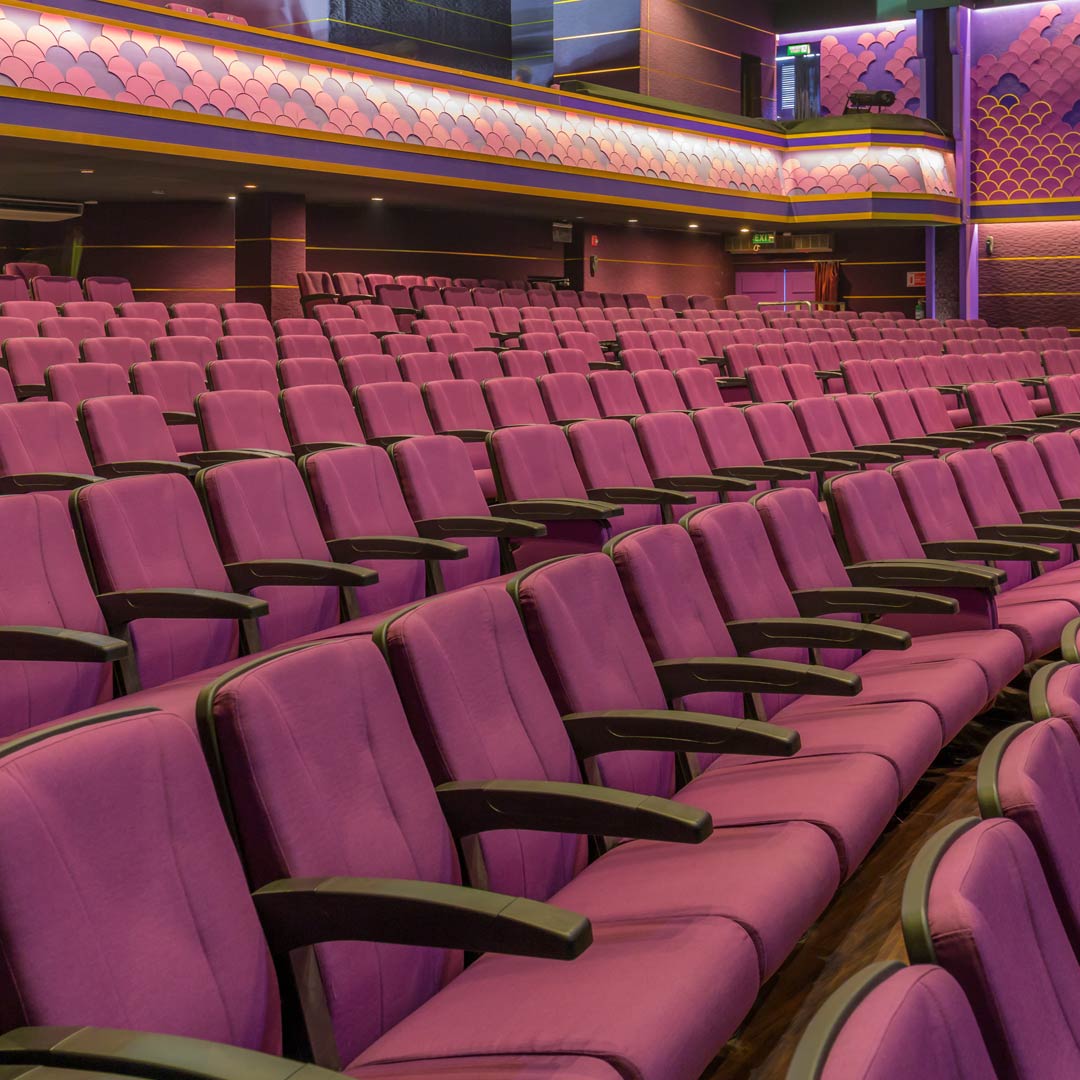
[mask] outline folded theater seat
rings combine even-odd
[[[995,1071],[971,1007],[960,984],[943,968],[926,964],[907,966],[895,961],[872,964],[846,981],[829,997],[809,1023],[792,1057],[786,1080],[895,1080],[917,1076],[926,1080],[997,1080]]]
[[[972,1007],[997,1074],[1025,1079],[1080,1074],[1080,1049],[1073,1026],[1080,997],[1080,967],[1055,903],[1054,891],[1064,883],[1049,885],[1036,847],[1018,822],[1002,818],[980,821],[969,818],[951,824],[932,837],[914,859],[904,888],[901,917],[907,952],[913,963],[938,963],[958,981]],[[1030,807],[1024,815],[1033,828],[1038,810]]]
[[[843,553],[853,585],[946,589],[960,601],[963,618],[958,620],[963,629],[1008,629],[1020,639],[1028,662],[1056,649],[1061,628],[1074,617],[1077,609],[1053,588],[1043,590],[1036,581],[1031,592],[1024,584],[1002,589],[1011,582],[1030,579],[1029,562],[1059,557],[1054,549],[1015,538],[1032,535],[1029,526],[1009,540],[981,537],[967,513],[948,465],[937,458],[906,462],[893,475],[879,471],[847,474],[827,482],[826,498],[838,546]],[[951,560],[1006,560],[1004,567],[982,566]],[[905,496],[897,482],[905,477]]]
[[[348,842],[338,830],[296,828],[274,852],[291,868],[303,865],[316,871],[298,880],[279,876],[252,894],[195,734],[185,722],[166,712],[124,713],[11,741],[0,749],[0,863],[5,866],[0,941],[13,959],[2,999],[10,1030],[0,1041],[0,1068],[34,1064],[33,1076],[78,1066],[73,1076],[171,1077],[175,1080],[383,1078],[396,1072],[365,1067],[365,1056],[384,1031],[455,985],[465,949],[517,957],[524,970],[498,972],[504,1010],[551,984],[550,996],[591,1035],[604,1014],[613,1036],[626,1024],[644,1041],[654,1037],[642,1014],[654,999],[642,996],[636,1012],[608,1008],[606,983],[621,984],[618,949],[579,987],[580,1000],[566,997],[569,960],[589,950],[588,919],[552,905],[461,887],[452,843],[378,653],[367,643],[340,666],[312,656],[316,679],[282,680],[280,700],[264,713],[271,672],[255,674],[217,700],[226,748],[232,704],[259,705],[259,716],[243,716],[269,746],[295,712],[294,690],[346,688],[334,713],[353,741],[343,778],[354,793],[357,771],[379,783],[389,766],[409,795],[405,818],[361,798],[348,818],[361,842]],[[624,1047],[595,1039],[596,1051],[536,1053],[528,1034],[563,1031],[518,1008],[523,1028],[505,1052],[491,1046],[491,1028],[477,1029],[491,1005],[478,986],[476,1007],[464,1004],[471,1022],[452,1025],[462,1038],[471,1030],[481,1048],[472,1064],[492,1080],[617,1080],[621,1071],[605,1059]],[[315,944],[326,998],[334,1002],[333,1025],[319,1049],[333,1069],[280,1058],[283,1040],[302,1049],[307,1035],[293,1013],[283,1033],[281,1015],[290,951]],[[724,958],[725,936],[733,942],[729,981],[754,985],[752,959],[733,924],[719,919],[717,933],[682,931],[690,952]],[[434,1030],[426,1047],[414,1042],[412,1060],[396,1076],[453,1077],[469,1073],[470,1059],[438,1053]],[[674,999],[685,991],[681,964],[654,946],[652,980]],[[362,877],[327,877],[318,866],[346,851]],[[146,972],[169,970],[172,994],[147,993]],[[139,885],[116,893],[100,887],[103,867],[114,883],[127,874]],[[49,850],[45,859],[25,860],[26,845]],[[302,772],[304,761],[292,743],[286,760]],[[254,837],[251,818],[244,818],[244,840]],[[296,806],[286,791],[277,805]],[[78,905],[56,903],[77,894]],[[716,974],[707,964],[699,981]]]
[[[502,588],[486,586],[430,600],[393,620],[378,632],[433,778],[469,803],[513,815],[514,824],[528,820],[500,795],[506,782],[525,776],[562,785],[580,781],[578,759],[622,761],[616,771],[639,782],[627,790],[644,807],[671,791],[671,749],[726,743],[749,752],[791,752],[798,742],[791,732],[698,714],[681,714],[661,709],[581,715],[561,720],[511,600]],[[842,877],[837,852],[824,830],[794,817],[784,820],[785,797],[778,782],[773,813],[764,818],[724,811],[724,826],[697,848],[634,841],[613,847],[559,895],[560,903],[577,903],[598,928],[608,920],[647,926],[657,915],[686,919],[686,924],[732,918],[751,941],[755,978],[767,978],[825,906]],[[520,833],[477,837],[476,865],[494,889],[521,882],[545,895],[564,880],[557,867],[580,865],[581,845],[566,835],[557,842]],[[857,792],[865,816],[889,815],[881,789],[892,770],[870,758],[866,775],[852,756],[841,782],[839,765],[833,781]],[[728,978],[730,967],[721,963],[710,1023],[721,1032],[743,1008]],[[733,776],[730,792],[733,807],[745,792]],[[693,784],[679,794],[678,803],[693,806]],[[549,867],[529,870],[529,862],[543,852]],[[795,783],[802,761],[782,763]],[[770,872],[762,873],[761,853],[771,847]],[[833,809],[848,796],[838,793]]]

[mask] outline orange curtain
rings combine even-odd
[[[829,308],[835,308],[839,301],[839,289],[840,265],[838,261],[820,261],[815,264],[815,300],[817,305]]]

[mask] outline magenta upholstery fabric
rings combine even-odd
[[[273,395],[277,394],[279,387],[274,365],[270,362],[260,359],[222,359],[207,364],[206,377],[212,391],[260,391]]]
[[[490,432],[494,425],[479,384],[470,380],[449,378],[426,383],[422,391],[433,428],[440,433],[468,432]],[[470,460],[486,498],[495,498],[495,484],[485,442],[472,441],[466,444]]]
[[[944,969],[925,964],[900,969],[872,989],[845,1020],[829,1051],[819,1080],[894,1080],[907,1076],[936,1080],[996,1080],[997,1075],[986,1050],[975,1018],[959,984]]]
[[[597,371],[589,375],[589,383],[602,417],[627,419],[645,412],[636,384],[630,371]]]
[[[232,590],[195,492],[189,480],[177,474],[152,474],[109,480],[81,488],[73,499],[99,593],[138,588],[199,588],[228,592]],[[144,619],[130,624],[141,685],[146,689],[236,658],[239,634],[235,620],[186,620]]]
[[[277,366],[279,380],[283,388],[317,385],[344,387],[340,366],[331,357],[290,357],[280,360]]]
[[[206,338],[195,336],[174,336],[172,337],[157,337],[150,343],[154,361],[180,361],[192,363],[204,368],[218,357],[213,341]]]
[[[217,390],[198,395],[195,401],[196,413],[207,449],[264,449],[288,453],[291,449],[280,414],[275,396],[263,390]]]
[[[39,327],[40,336],[44,338],[63,338],[77,345],[90,338],[103,338],[105,333],[104,322],[90,317],[67,316],[41,320]]]
[[[156,400],[161,410],[194,415],[194,398],[206,390],[206,379],[202,368],[188,362],[159,360],[148,364],[135,365],[132,369],[131,378],[135,393],[148,395]],[[196,423],[170,425],[170,434],[177,452],[199,451],[203,446]]]
[[[433,435],[434,431],[424,406],[420,388],[412,383],[380,382],[360,385],[355,389],[355,399],[363,430],[368,439],[410,435]]]
[[[367,536],[416,536],[416,530],[399,487],[386,451],[371,445],[321,451],[303,459],[304,474],[323,534],[328,540]],[[376,613],[421,599],[425,594],[425,564],[415,559],[371,559],[360,562],[379,573],[379,582],[356,591],[357,601],[363,613]]]
[[[491,516],[485,497],[470,461],[466,445],[456,438],[448,436],[428,436],[399,441],[390,448],[390,456],[397,473],[401,489],[412,518],[418,521],[447,517],[469,516],[482,517]],[[469,548],[467,559],[446,561],[441,567],[446,591],[498,576],[500,569],[500,553],[498,539],[486,537],[455,538]]]
[[[0,405],[0,473],[7,475],[41,472],[54,472],[93,476],[93,470],[80,437],[73,413],[69,406],[61,402],[30,401],[17,404]],[[63,503],[67,501],[68,491],[58,491],[49,494]]]
[[[94,363],[110,363],[118,365],[126,372],[132,364],[149,361],[151,357],[151,348],[143,339],[135,337],[94,337],[88,336],[81,341],[81,353],[84,361]]]
[[[0,498],[0,564],[3,568],[3,586],[0,590],[0,617],[5,625],[60,627],[102,634],[108,632],[86,576],[65,506],[48,494],[28,494]],[[0,690],[2,734],[7,736],[94,705],[111,697],[111,664],[3,661],[0,665]]]
[[[125,395],[89,399],[80,405],[79,419],[90,454],[96,464],[109,464],[128,461],[149,461],[178,462],[179,457],[157,401],[148,395]]]
[[[217,347],[220,358],[230,360],[261,360],[273,364],[278,358],[276,344],[273,338],[257,334],[233,334],[228,336],[218,338]]]
[[[998,818],[976,824],[953,841],[934,870],[927,906],[930,935],[938,962],[958,980],[972,1006],[998,1075],[1018,1078],[1068,1076],[1080,1070],[1080,970],[1040,866],[1037,852],[1018,824]]]
[[[230,563],[264,559],[306,559],[330,561],[330,555],[301,476],[292,460],[276,458],[232,462],[210,468],[200,475],[199,487],[223,562]],[[296,585],[258,588],[252,594],[269,602],[270,612],[258,620],[263,649],[332,627],[339,622],[339,593],[337,588]]]
[[[334,355],[330,341],[321,332],[304,334],[285,334],[278,337],[276,343],[279,358],[309,358],[318,357],[333,359]]]
[[[0,933],[7,969],[7,988],[2,1000],[3,1026],[69,1024],[75,1015],[85,1024],[181,1034],[274,1053],[280,1050],[278,993],[271,960],[195,734],[187,724],[165,712],[151,712],[100,723],[53,737],[0,759],[0,860],[5,884]],[[161,972],[170,971],[170,994],[160,993]]]
[[[539,389],[533,379],[522,377],[507,377],[486,381],[482,386],[491,417],[496,427],[503,427],[527,425],[547,425],[549,421]]]
[[[673,477],[711,476],[711,469],[704,453],[693,422],[688,415],[677,413],[657,413],[638,416],[632,422],[647,468],[654,480]],[[715,491],[693,491],[695,499],[693,504],[673,507],[673,516],[676,520],[697,508],[715,504],[720,500]]]
[[[34,337],[9,337],[4,341],[3,348],[4,363],[16,387],[44,386],[45,382],[45,372],[50,366],[79,363],[78,347],[66,339],[46,339]]]
[[[331,442],[361,444],[365,441],[349,393],[340,384],[294,386],[281,391],[280,399],[289,439],[293,446]]]

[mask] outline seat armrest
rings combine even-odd
[[[761,464],[761,465],[727,466],[711,470],[713,475],[733,478],[753,482],[809,479],[810,473],[805,470],[773,464]]]
[[[801,748],[798,732],[753,720],[686,711],[668,710],[617,710],[563,715],[563,723],[580,759],[618,750],[642,750],[791,756]]]
[[[259,587],[274,586],[321,586],[340,587],[372,585],[378,581],[378,573],[373,570],[344,563],[319,560],[297,559],[260,559],[224,565],[232,586],[238,592],[248,592]]]
[[[895,454],[899,453],[905,455],[924,455],[935,454],[939,448],[930,445],[919,440],[893,440],[887,443],[879,444],[860,444],[856,449],[861,450],[880,451]]]
[[[510,518],[478,516],[461,516],[416,520],[414,524],[420,536],[435,539],[455,537],[460,538],[474,537],[517,538],[544,537],[548,530],[542,523]]]
[[[745,376],[724,376],[716,379],[717,386],[721,389],[734,388],[744,388],[748,385]]]
[[[764,464],[784,467],[811,473],[822,474],[834,471],[850,471],[857,464],[846,458],[821,456],[817,455],[811,457],[790,457],[767,459]]]
[[[866,561],[848,565],[846,569],[853,585],[862,586],[896,588],[972,588],[996,594],[1005,580],[1006,574],[1002,569],[928,558]]]
[[[163,460],[138,460],[132,461],[113,462],[95,465],[95,471],[98,476],[107,479],[133,475],[174,473],[193,478],[199,467],[193,463]]]
[[[146,618],[185,619],[245,619],[266,615],[270,608],[266,601],[248,596],[211,590],[184,588],[145,588],[99,594],[98,601],[110,629],[121,629],[131,622]]]
[[[316,1066],[225,1044],[172,1035],[91,1027],[23,1027],[0,1036],[0,1067],[22,1065],[82,1071],[97,1076],[127,1076],[160,1080],[340,1080],[342,1074]]]
[[[863,686],[858,675],[821,666],[752,657],[707,657],[701,658],[656,661],[654,667],[668,701],[698,693],[724,691],[755,693],[816,694],[834,696],[855,696]]]
[[[367,436],[367,444],[384,449],[388,449],[397,443],[415,437],[413,434],[400,434],[396,435],[376,436]]]
[[[806,618],[763,618],[761,619],[727,622],[727,628],[739,652],[744,654],[770,648],[788,647],[805,648],[838,648],[868,650],[874,649],[900,651],[911,647],[911,636],[903,630],[842,620]]]
[[[982,440],[988,437],[999,438],[1007,438],[1016,434],[1016,429],[1011,425],[971,425],[956,429],[956,435],[970,435]]]
[[[976,526],[975,530],[978,537],[993,540],[1014,541],[1019,543],[1040,545],[1051,544],[1073,544],[1080,543],[1080,529],[1060,524],[1025,523],[991,526]],[[1056,558],[1060,553],[1054,552]]]
[[[620,369],[621,365],[618,361],[612,360],[604,360],[602,361],[589,361],[588,366],[590,370],[609,370]]]
[[[699,492],[755,491],[753,482],[732,477],[707,474],[703,475],[669,476],[653,478],[657,487],[674,491]]]
[[[420,313],[416,308],[409,306],[403,306],[399,307],[391,307],[392,313],[396,315],[419,315]]]
[[[1060,503],[1062,508],[1068,510],[1080,510],[1080,498],[1061,498]],[[1023,513],[1021,513],[1021,517],[1024,517]]]
[[[911,442],[941,449],[962,448],[969,446],[976,442],[981,441],[977,436],[963,434],[959,429],[955,435],[942,434],[938,433],[933,434],[929,433],[917,436],[910,440],[905,438],[901,442]]]
[[[365,302],[374,300],[374,295],[365,293],[355,293],[351,294],[343,295],[337,301],[343,304],[350,304],[356,302]],[[360,321],[358,315],[358,321]],[[331,297],[330,299],[335,299]]]
[[[17,661],[106,662],[123,659],[130,652],[128,643],[120,639],[89,632],[57,627],[22,626],[1,626],[0,631],[0,660]]]
[[[466,443],[485,443],[492,431],[483,429],[445,429],[438,432],[439,435],[455,437]]]
[[[604,501],[553,498],[549,499],[528,499],[497,503],[489,506],[493,516],[543,522],[577,520],[592,520],[605,523],[608,518],[622,516],[624,512],[621,506]]]
[[[230,462],[256,459],[268,456],[269,452],[250,450],[202,450],[204,451],[183,452],[179,454],[182,462],[195,465],[201,468]]]
[[[162,414],[167,425],[174,426],[194,425],[197,421],[196,413],[187,411],[165,410]]]
[[[464,545],[443,540],[409,536],[366,536],[335,539],[327,542],[333,560],[345,563],[368,559],[419,559],[437,561],[454,560],[466,558],[470,550]]]
[[[590,499],[626,505],[663,505],[668,504],[683,505],[693,504],[695,500],[693,494],[653,487],[619,486],[590,489],[586,492]]]
[[[703,842],[712,832],[712,816],[706,811],[667,799],[593,785],[540,781],[492,780],[488,781],[444,783],[436,789],[445,818],[455,836],[462,837],[490,831],[509,829],[658,840],[669,842],[695,844]]]
[[[1053,549],[1030,543],[981,536],[976,540],[965,539],[924,543],[922,548],[930,559],[1022,560],[1033,561],[1053,561],[1059,557],[1059,553]]]
[[[549,904],[468,887],[425,881],[375,878],[327,877],[277,880],[254,892],[253,899],[272,952],[281,957],[296,948],[337,941],[365,941],[568,960],[578,957],[591,943],[591,926],[587,918]]]
[[[328,442],[317,442],[294,444],[292,447],[293,454],[298,459],[304,456],[326,450],[341,448],[349,448],[364,445],[360,443],[350,442],[330,441]]]
[[[870,449],[845,448],[844,449],[816,452],[811,453],[811,457],[819,457],[832,458],[858,465],[874,463],[895,463],[902,460],[902,455],[896,453]]]
[[[795,590],[792,594],[801,615],[809,617],[821,616],[832,613],[867,614],[917,613],[924,614],[955,614],[959,605],[955,599],[930,593],[886,588],[842,587],[827,587],[815,589]]]
[[[98,481],[100,477],[80,474],[56,472],[44,472],[40,473],[12,474],[0,477],[0,495],[17,494],[38,491],[49,491],[74,490]]]
[[[1080,508],[1065,508],[1064,503],[1060,509],[1050,509],[1026,511],[1020,511],[1020,517],[1026,525],[1062,527],[1080,526]]]

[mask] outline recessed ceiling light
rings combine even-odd
[[[257,185],[253,183],[243,184],[244,190],[257,190]]]
[[[227,196],[228,201],[236,201],[237,197],[235,194],[231,194]]]
[[[91,206],[98,205],[98,200],[85,200],[84,205]]]
[[[638,223],[639,219],[634,218],[636,219],[628,219],[628,223],[630,224],[634,224]]]
[[[151,193],[157,195],[164,195],[165,191],[162,189],[153,189]]]
[[[384,201],[384,197],[378,196],[370,198],[373,203],[374,202],[380,203]]]
[[[576,220],[584,220],[584,215],[578,215],[577,217],[576,215]]]
[[[747,234],[751,231],[749,227],[740,227],[739,232],[743,234]]]
[[[80,170],[80,173],[84,175],[89,175],[93,174],[95,170],[91,168],[85,168]]]
[[[694,229],[698,229],[699,225],[696,223],[690,223],[687,228]]]

